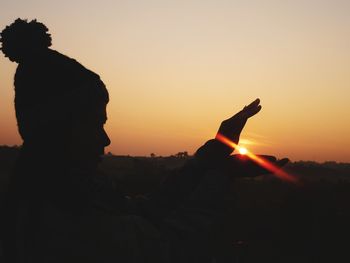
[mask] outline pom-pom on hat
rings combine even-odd
[[[29,21],[18,18],[11,24],[5,27],[5,28],[0,34],[0,41],[2,45],[1,49],[5,56],[9,58],[12,61],[19,62],[25,57],[29,55],[51,46],[51,36],[48,32],[48,28],[42,23],[38,22],[36,19]]]

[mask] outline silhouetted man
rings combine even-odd
[[[62,179],[73,170],[82,172],[94,169],[97,165],[99,156],[103,153],[103,148],[111,142],[102,128],[107,118],[105,107],[109,100],[107,90],[97,74],[85,68],[76,61],[49,48],[51,44],[51,37],[45,25],[34,20],[29,22],[25,20],[18,19],[1,32],[2,52],[12,61],[18,63],[15,78],[15,106],[18,128],[24,142],[11,179],[12,207],[20,204],[27,203],[22,210],[32,207],[38,200],[46,198],[58,200],[62,199],[57,191],[64,191]]]
[[[242,170],[240,164],[230,156],[233,149],[215,139],[209,141],[197,151],[193,159],[189,160],[184,167],[168,178],[159,190],[150,195],[148,199],[136,200],[126,198],[105,176],[98,176],[97,166],[105,148],[110,141],[103,127],[107,119],[106,108],[108,101],[108,93],[99,76],[84,67],[76,61],[49,48],[51,44],[51,38],[45,25],[34,20],[29,22],[18,18],[14,23],[5,28],[1,34],[2,50],[6,57],[19,64],[15,76],[15,107],[19,131],[24,143],[11,180],[10,199],[8,203],[9,225],[14,222],[7,232],[7,258],[15,262],[205,262],[211,228],[217,224],[227,208],[225,200],[229,190],[229,184],[233,173],[240,174]],[[222,122],[218,132],[237,144],[240,134],[248,118],[260,111],[260,101],[256,100],[231,118]]]

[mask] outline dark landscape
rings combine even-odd
[[[232,192],[233,206],[225,221],[216,232],[212,248],[216,263],[225,262],[350,262],[348,250],[350,245],[350,167],[349,163],[299,161],[287,164],[285,170],[299,177],[303,184],[298,186],[284,182],[270,175],[253,178],[237,178],[232,185]],[[167,174],[172,170],[180,167],[191,157],[185,152],[180,153],[167,157],[158,157],[153,154],[147,157],[115,156],[111,154],[104,155],[100,169],[124,187],[126,193],[130,196],[149,193],[156,189]],[[7,190],[9,175],[19,151],[19,147],[0,146],[0,199],[1,203]]]

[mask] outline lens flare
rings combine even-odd
[[[279,167],[275,165],[271,162],[267,160],[266,159],[256,155],[246,149],[242,147],[240,147],[235,143],[221,134],[218,133],[216,136],[216,139],[234,149],[237,149],[241,154],[241,148],[245,149],[247,151],[243,154],[248,157],[259,165],[263,167],[265,169],[271,172],[275,176],[284,181],[285,181],[298,184],[298,179],[284,171]]]

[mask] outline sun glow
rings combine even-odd
[[[241,155],[245,155],[249,152],[248,151],[246,148],[242,147],[240,147],[239,145],[238,150]]]
[[[244,148],[239,146],[226,137],[218,133],[216,136],[216,139],[234,149],[237,149],[242,155],[241,150],[242,148],[246,150],[247,151],[243,154],[248,157],[259,165],[263,167],[265,169],[269,171],[275,176],[284,181],[286,181],[297,184],[299,182],[297,178],[293,176],[282,170],[282,169],[266,159],[256,155]]]

